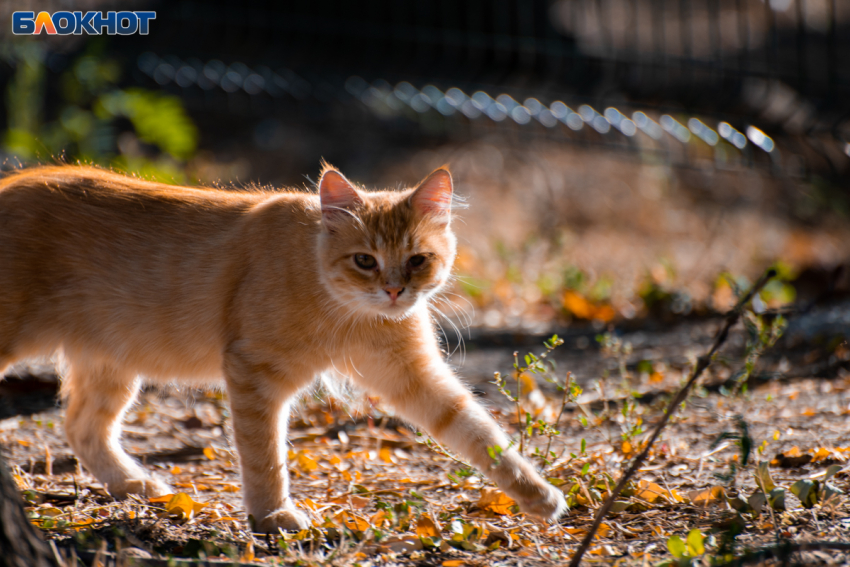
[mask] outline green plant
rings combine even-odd
[[[9,153],[26,162],[42,162],[47,160],[78,161],[97,164],[135,173],[164,182],[185,181],[184,164],[194,154],[197,144],[197,131],[178,97],[160,92],[137,88],[122,88],[118,85],[123,71],[120,63],[106,54],[106,45],[98,38],[88,41],[85,51],[59,76],[58,101],[47,108],[48,83],[45,62],[46,53],[41,43],[13,42],[0,49],[0,56],[15,69],[13,79],[8,83],[6,97],[8,128],[2,137],[3,144]],[[131,130],[122,125],[128,122]]]
[[[524,364],[520,363],[518,353],[514,352],[514,369],[513,376],[516,382],[516,395],[512,394],[508,387],[508,382],[501,373],[495,371],[493,382],[501,394],[515,406],[519,437],[518,446],[520,454],[524,454],[531,438],[537,433],[548,438],[545,450],[541,451],[539,447],[535,447],[532,454],[541,460],[544,466],[549,466],[556,456],[551,449],[553,439],[561,433],[558,428],[566,406],[570,403],[574,403],[582,393],[582,389],[574,380],[571,373],[567,372],[562,379],[558,376],[556,362],[547,357],[565,341],[554,334],[549,340],[544,341],[545,350],[539,354],[529,353],[523,357]],[[521,406],[524,392],[523,385],[527,384],[525,394],[534,384],[531,375],[535,375],[554,385],[562,395],[554,422],[539,418],[535,420],[531,413]],[[490,455],[495,459],[499,455]]]
[[[688,567],[697,564],[697,560],[705,554],[704,537],[702,533],[697,529],[691,529],[684,541],[677,535],[673,535],[668,539],[667,544],[668,549],[673,558],[659,563],[657,567],[668,566]]]

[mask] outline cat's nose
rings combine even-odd
[[[398,296],[402,294],[405,288],[398,286],[391,286],[387,285],[382,289],[389,295],[392,302],[395,302]]]

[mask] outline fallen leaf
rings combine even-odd
[[[667,501],[667,491],[659,485],[645,480],[640,480],[638,490],[635,496],[649,503],[653,503],[660,499]]]
[[[511,507],[515,505],[515,501],[496,488],[483,488],[480,493],[480,497],[477,505],[480,509],[492,512],[499,515],[512,515]]]
[[[207,447],[203,449],[203,453],[207,459],[212,460],[216,459],[216,455],[215,450],[211,447]]]
[[[426,515],[422,515],[417,519],[416,530],[417,536],[422,537],[436,538],[440,537],[440,528],[430,516]]]
[[[382,447],[379,453],[379,458],[384,462],[391,465],[394,461],[393,456],[391,450],[387,447]]]
[[[715,486],[702,490],[696,490],[688,493],[688,498],[693,504],[698,505],[707,506],[710,504],[715,504],[723,500],[725,495],[724,487]]]
[[[345,527],[353,531],[366,531],[369,527],[369,522],[364,518],[354,514],[346,510],[342,510],[335,518],[341,521]]]
[[[240,562],[250,562],[254,560],[255,556],[253,543],[253,539],[249,539],[245,550],[242,554],[240,558]]]
[[[193,501],[192,498],[185,493],[175,493],[165,504],[166,513],[172,516],[176,516],[179,520],[190,520],[202,510],[208,504]],[[151,502],[161,502],[163,497],[150,499]]]

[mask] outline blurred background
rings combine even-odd
[[[834,0],[573,0],[305,1],[139,0],[119,2],[104,0],[6,0],[0,4],[0,153],[3,170],[39,163],[94,163],[170,183],[312,187],[324,157],[356,181],[375,188],[413,184],[439,165],[449,164],[468,207],[455,225],[461,244],[457,265],[458,280],[442,305],[452,324],[534,333],[570,325],[597,331],[613,324],[711,315],[732,305],[736,289],[773,264],[782,274],[761,296],[769,307],[848,292],[850,281],[850,3]],[[156,10],[148,36],[12,36],[11,15],[14,10],[129,10]]]

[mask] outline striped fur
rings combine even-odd
[[[308,521],[290,499],[286,460],[286,427],[290,400],[318,375],[331,369],[345,374],[488,474],[528,512],[552,520],[564,511],[564,497],[513,450],[507,449],[497,465],[488,456],[487,447],[508,447],[508,439],[443,361],[429,315],[428,301],[448,279],[455,254],[455,239],[451,230],[451,175],[439,168],[415,188],[398,191],[368,191],[350,184],[339,172],[326,165],[317,195],[294,191],[237,191],[166,186],[90,167],[58,166],[21,170],[0,181],[0,371],[16,360],[60,351],[69,367],[63,381],[68,441],[85,467],[118,496],[133,492],[151,495],[170,491],[165,482],[149,475],[123,451],[119,442],[121,417],[134,400],[141,381],[206,384],[224,379],[232,409],[235,440],[241,459],[246,508],[259,531],[305,527]]]

